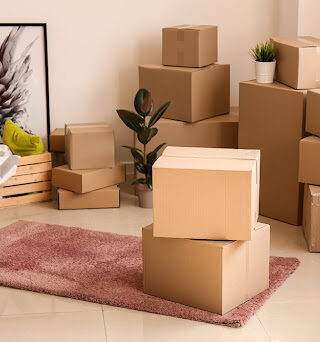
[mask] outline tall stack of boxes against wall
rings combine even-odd
[[[56,129],[50,136],[50,149],[56,153],[56,164],[65,158],[66,164],[54,167],[52,171],[52,185],[58,188],[58,205],[59,209],[113,208],[120,206],[120,191],[118,184],[125,182],[125,165],[115,161],[115,154],[114,133],[112,128],[105,123],[88,123],[86,124],[66,124],[64,129]]]
[[[162,65],[139,65],[139,86],[150,91],[156,108],[169,100],[171,103],[163,118],[159,120],[155,126],[160,130],[150,144],[150,151],[164,141],[169,146],[217,147],[238,148],[238,109],[230,109],[230,65],[224,64],[216,64],[218,57],[218,26],[203,25],[199,26],[191,25],[179,25],[162,29]],[[135,136],[135,146],[140,148],[141,144]]]
[[[143,244],[143,287],[145,293],[215,313],[224,314],[268,288],[269,284],[269,261],[270,229],[269,225],[257,222],[259,210],[259,193],[260,151],[255,150],[179,147],[167,147],[153,166],[153,224],[142,229]]]
[[[317,137],[307,137],[306,131],[316,135],[320,134],[315,121],[320,119],[320,102],[316,103],[319,92],[315,90],[307,93],[307,89],[320,88],[320,40],[313,37],[307,37],[289,38],[277,37],[271,39],[275,47],[277,64],[276,73],[276,81],[271,84],[259,84],[254,81],[240,83],[239,116],[239,148],[256,148],[261,150],[261,173],[260,214],[295,225],[300,225],[302,221],[303,205],[303,183],[320,185],[320,180],[313,179],[308,172],[317,173],[317,156],[314,149]],[[315,220],[310,213],[316,202],[316,188],[305,186],[305,206],[310,208],[304,220],[305,225],[314,226]],[[318,219],[318,250],[320,250],[320,223]],[[300,173],[299,170],[299,143],[300,145]],[[304,125],[307,119],[307,129]]]

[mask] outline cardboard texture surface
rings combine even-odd
[[[92,123],[88,124],[65,124],[65,141],[66,159],[70,168],[73,170],[90,169],[113,167],[115,164],[115,156],[114,133],[112,128],[105,123]]]
[[[202,67],[217,62],[218,58],[218,26],[202,25],[178,25],[162,29],[162,64],[171,66]]]
[[[252,232],[259,213],[259,174],[260,152],[247,150],[171,147],[167,147],[161,156],[153,166],[153,201],[154,235],[160,237],[186,238],[220,240],[251,240]]]
[[[312,185],[305,184],[304,193],[304,198],[303,221],[303,227],[304,233],[308,246],[310,252],[320,252],[320,187]]]
[[[273,41],[275,47],[277,64],[276,65],[276,80],[277,80],[296,89],[301,89],[320,88],[320,39],[309,36],[302,36],[297,38],[293,38],[275,37],[270,40]]]
[[[72,170],[66,165],[61,166],[57,167],[52,170],[52,183],[55,187],[64,189],[72,191],[79,193],[84,193],[114,185],[124,183],[126,175],[125,168],[125,164],[117,162],[113,168],[96,169],[78,170]]]
[[[151,151],[165,141],[167,146],[199,147],[220,148],[238,148],[238,126],[239,116],[237,107],[232,107],[230,114],[221,115],[216,117],[200,121],[193,123],[189,123],[162,118],[156,123],[154,127],[158,128],[158,133],[148,144],[148,151]],[[134,143],[135,147],[141,148],[142,144],[138,140],[136,134],[134,136]],[[158,154],[159,157],[164,149],[163,147]]]
[[[154,237],[152,224],[142,229],[143,252],[143,287],[145,293],[201,309],[220,314],[224,314],[261,292],[269,287],[269,264],[270,228],[268,224],[257,223],[251,241],[214,241],[164,238]]]
[[[54,130],[50,135],[49,142],[50,140],[50,151],[53,152],[65,152],[65,132],[64,128],[58,128]]]
[[[189,122],[194,122],[216,116],[222,114],[228,113],[230,109],[230,65],[219,64],[215,64],[200,68],[175,67],[156,65],[143,65],[139,66],[139,87],[147,89],[151,92],[155,108],[159,107],[166,102],[171,101],[170,105],[163,117],[165,118]]]
[[[240,82],[239,133],[239,148],[261,149],[261,172],[260,195],[260,214],[269,217],[295,225],[301,225],[302,219],[303,185],[298,183],[299,152],[299,142],[305,135],[304,131],[305,115],[305,91],[297,90],[276,82],[272,84],[259,84],[254,81]]]
[[[306,113],[306,131],[310,133],[315,135],[320,136],[320,89],[314,89],[316,90],[311,90],[307,92]]]
[[[300,141],[299,176],[299,182],[317,185],[320,185],[320,137],[310,136],[305,138]]]
[[[77,193],[70,191],[62,189],[58,189],[58,209],[80,209],[103,208],[118,208],[120,205],[120,189],[116,186],[111,186],[101,189],[92,191],[82,194]]]

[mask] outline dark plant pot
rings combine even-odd
[[[143,208],[153,208],[153,194],[152,192],[146,184],[137,184],[136,187],[136,192],[138,196],[139,200],[139,206]]]

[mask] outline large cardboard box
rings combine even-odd
[[[295,38],[275,37],[271,39],[275,45],[277,63],[276,68],[276,80],[281,82],[296,89],[307,89],[320,87],[320,39],[309,36],[300,36],[302,37]]]
[[[158,237],[188,238],[218,240],[250,240],[259,212],[259,175],[260,151],[247,150],[171,147],[167,147],[163,154],[153,166],[153,203],[154,235]]]
[[[316,185],[320,185],[320,137],[310,136],[305,138],[300,141],[299,164],[299,182],[311,184]]]
[[[239,148],[261,149],[261,173],[260,196],[260,214],[269,217],[292,224],[298,225],[302,224],[302,211],[303,187],[298,181],[299,151],[299,142],[304,136],[305,108],[305,92],[293,89],[287,86],[276,82],[272,84],[259,84],[254,81],[240,82],[239,133]]]
[[[143,65],[139,66],[139,87],[150,90],[154,103],[154,107],[157,108],[168,101],[172,102],[163,117],[171,119],[189,122],[194,122],[222,114],[228,113],[230,109],[230,65],[215,64],[200,68],[173,67],[158,65]]]
[[[162,64],[171,66],[202,67],[217,62],[218,58],[218,27],[209,25],[179,25],[175,26],[169,27],[162,29]]]
[[[50,135],[49,139],[50,145],[50,151],[53,152],[65,152],[65,132],[64,128],[56,128]]]
[[[105,123],[91,123],[87,124],[65,124],[65,143],[66,159],[70,168],[73,170],[89,169],[114,167],[115,163],[115,154],[114,133],[112,128]]]
[[[312,185],[305,184],[304,193],[303,223],[303,227],[304,233],[308,247],[310,252],[320,252],[320,187]]]
[[[77,193],[63,189],[58,189],[58,209],[81,209],[104,208],[118,208],[120,205],[120,189],[116,186],[112,186],[92,191],[82,194]]]
[[[310,133],[315,135],[320,136],[320,89],[314,89],[316,90],[311,90],[307,92],[306,113],[306,131]]]
[[[269,262],[270,228],[268,224],[257,223],[252,241],[213,241],[182,239],[161,238],[153,236],[152,224],[142,229],[143,249],[143,288],[145,293],[215,313],[224,314],[263,291],[269,287]]]
[[[148,151],[151,151],[159,145],[164,142],[169,146],[196,147],[223,148],[238,148],[238,126],[239,116],[237,107],[232,107],[230,114],[226,114],[193,123],[189,123],[162,118],[156,123],[154,127],[158,128],[158,133],[148,144]],[[142,146],[135,133],[134,138],[134,146],[141,149]],[[158,153],[159,157],[164,149],[162,148]]]
[[[124,183],[126,175],[125,168],[125,164],[117,162],[113,168],[96,169],[78,170],[72,170],[66,165],[61,166],[57,167],[52,170],[52,183],[55,187],[64,189],[72,191],[79,193],[84,193],[114,185]]]

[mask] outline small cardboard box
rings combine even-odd
[[[153,230],[151,225],[142,229],[143,253],[143,288],[145,293],[200,309],[223,315],[239,305],[265,290],[269,287],[269,264],[270,228],[268,224],[256,223],[252,241],[214,241],[183,239],[160,238],[153,236]]]
[[[55,187],[64,189],[72,191],[79,193],[84,193],[114,185],[120,184],[124,182],[126,175],[125,164],[117,162],[113,168],[94,169],[80,170],[72,170],[66,165],[60,166],[52,169],[52,183]]]
[[[302,36],[295,38],[275,37],[271,39],[275,47],[277,64],[276,65],[276,80],[281,82],[296,89],[301,89],[320,88],[320,39],[309,36]]]
[[[300,225],[302,221],[303,186],[298,181],[299,153],[299,142],[305,135],[304,131],[305,113],[305,91],[297,90],[276,82],[272,84],[260,84],[254,81],[240,82],[239,111],[239,148],[261,149],[261,175],[260,198],[260,214],[269,217],[292,224]]]
[[[307,92],[306,113],[306,131],[310,133],[315,135],[320,136],[320,89],[314,89],[316,90],[311,90]]]
[[[312,185],[305,184],[304,193],[303,221],[303,227],[304,233],[308,247],[310,252],[320,252],[320,187]]]
[[[65,130],[62,128],[56,128],[50,135],[49,139],[50,145],[50,151],[53,152],[65,152]]]
[[[259,183],[260,151],[246,150],[173,147],[167,147],[161,156],[153,166],[153,201],[154,235],[158,237],[186,238],[218,240],[250,240],[259,212]]]
[[[92,123],[88,124],[65,124],[65,141],[66,159],[70,168],[73,170],[92,169],[101,168],[114,167],[115,163],[115,154],[114,133],[112,128],[105,123]]]
[[[163,117],[165,118],[189,122],[194,122],[230,112],[230,65],[215,64],[200,68],[173,67],[158,65],[141,65],[139,68],[139,87],[150,90],[154,103],[156,109],[166,102],[171,101],[170,105]]]
[[[299,166],[299,182],[311,184],[316,185],[320,185],[320,137],[310,136],[305,138],[300,141]]]
[[[92,191],[82,194],[77,193],[63,189],[58,189],[58,209],[82,209],[105,208],[116,208],[120,207],[120,189],[116,186],[112,186]]]
[[[162,29],[162,64],[171,66],[202,67],[217,62],[218,58],[218,27],[209,25],[179,25],[175,26],[169,27]]]

